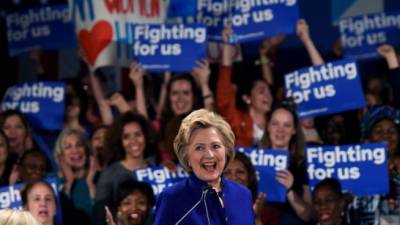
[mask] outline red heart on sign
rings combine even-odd
[[[91,31],[84,29],[79,32],[79,42],[82,49],[88,61],[93,67],[99,54],[112,40],[113,34],[113,30],[111,25],[107,21],[101,20],[96,23],[93,27]]]

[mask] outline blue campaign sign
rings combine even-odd
[[[258,191],[261,192],[266,193],[267,196],[266,201],[271,202],[284,202],[286,199],[286,190],[284,186],[276,181],[276,171],[287,169],[289,161],[288,156],[288,151],[284,151],[268,149],[250,148],[237,148],[237,151],[245,153],[250,159],[256,170],[258,174]]]
[[[338,61],[330,62],[326,64],[301,69],[285,75],[285,87],[287,96],[293,98],[298,105],[297,112],[300,118],[307,118],[335,113],[353,109],[361,108],[365,106],[365,102],[359,75],[358,72],[356,62],[350,59],[345,59]]]
[[[178,166],[175,171],[170,170],[166,167],[162,166],[152,166],[146,168],[135,170],[133,175],[138,181],[142,181],[151,184],[154,192],[157,197],[161,193],[163,189],[185,179],[189,176],[185,170],[182,167]]]
[[[221,35],[223,30],[224,25],[230,22],[234,31],[234,33],[231,42],[238,42],[243,43],[258,40],[277,35],[294,33],[298,17],[298,5],[296,0],[288,1],[242,1],[220,0],[198,0],[198,9],[197,22],[206,24],[208,28],[208,39],[212,41],[221,41],[222,39]]]
[[[196,65],[196,61],[205,58],[207,35],[205,26],[193,24],[191,25],[178,24],[172,25],[160,24],[156,25],[144,24],[137,24],[132,25],[133,45],[133,55],[145,70],[150,71],[161,72],[165,71],[186,72],[191,71]]]
[[[278,4],[279,0],[276,4],[267,4],[255,5],[251,7],[237,7],[233,10],[233,14],[231,20],[235,38],[238,42],[243,43],[262,39],[282,34],[290,34],[295,32],[296,25],[298,18],[298,6],[296,1],[282,1]],[[238,5],[241,1],[237,1]]]
[[[11,109],[20,111],[26,116],[29,121],[31,126],[34,128],[49,130],[57,130],[62,129],[63,125],[64,115],[65,84],[61,82],[40,81],[42,82],[30,81],[13,86],[8,88],[2,100],[2,109],[5,110]]]
[[[0,209],[12,208],[15,209],[23,209],[23,205],[20,193],[23,188],[24,188],[25,184],[23,183],[19,183],[17,184],[0,188]],[[62,214],[61,205],[59,199],[59,186],[57,182],[57,178],[55,177],[48,177],[44,180],[52,186],[56,195],[56,202],[57,206],[56,213],[56,220],[57,224],[62,224]]]
[[[75,32],[70,18],[68,4],[60,4],[58,5],[52,5],[15,12],[11,13],[6,16],[7,33],[8,41],[8,47],[10,56],[15,56],[19,54],[35,48],[48,49],[52,49],[71,48],[76,46]]]
[[[345,18],[339,21],[339,28],[340,30],[342,43],[344,47],[345,54],[359,59],[373,58],[379,56],[376,49],[381,45],[387,43],[387,44],[396,45],[400,44],[399,36],[400,34],[400,27],[398,23],[398,19],[400,16],[400,12],[389,12],[385,13],[380,13],[357,16]]]
[[[319,146],[307,147],[306,151],[307,167],[307,171],[309,179],[309,183],[312,188],[319,182],[326,178],[335,178],[340,181],[344,191],[349,191],[357,196],[364,196],[376,194],[385,194],[389,192],[389,187],[387,157],[387,149],[384,143],[372,143],[374,144],[329,146]]]

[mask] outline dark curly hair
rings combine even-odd
[[[138,123],[145,137],[145,146],[144,157],[155,156],[156,152],[157,145],[155,133],[152,127],[149,123],[146,118],[139,114],[131,112],[126,112],[128,113],[123,114],[116,118],[114,122],[108,129],[106,135],[106,144],[105,142],[106,150],[106,158],[110,159],[109,164],[124,159],[126,154],[122,145],[122,138],[123,130],[126,125],[130,123]]]

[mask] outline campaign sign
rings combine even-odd
[[[380,45],[387,43],[387,44],[396,45],[400,44],[400,39],[398,38],[400,34],[400,25],[399,20],[400,16],[400,12],[389,12],[387,13],[377,13],[345,18],[339,21],[339,28],[340,30],[342,43],[344,47],[345,54],[360,59],[378,57],[377,49]]]
[[[237,42],[241,43],[265,39],[265,38],[282,34],[290,34],[295,32],[296,25],[298,18],[298,7],[295,0],[291,1],[281,1],[281,4],[262,4],[259,5],[254,2],[254,6],[250,6],[252,1],[236,1],[236,5],[240,5],[242,7],[234,7],[233,14],[231,20],[234,33],[234,38]],[[245,3],[243,7],[240,3]]]
[[[344,191],[349,191],[357,196],[364,196],[378,194],[388,194],[389,188],[387,157],[387,149],[384,143],[374,143],[372,144],[354,145],[320,146],[307,147],[306,151],[307,167],[307,171],[309,179],[309,183],[312,188],[319,182],[326,178],[335,178],[339,180]]]
[[[335,113],[364,107],[365,103],[361,84],[357,68],[356,62],[350,59],[346,59],[344,60],[336,61],[321,65],[301,69],[285,75],[285,82],[286,96],[292,98],[298,105],[297,112],[300,118],[307,118]]]
[[[237,151],[245,153],[249,157],[257,172],[258,182],[258,191],[261,192],[266,193],[267,196],[266,201],[271,202],[284,202],[286,199],[286,188],[281,184],[276,181],[276,171],[287,169],[288,165],[288,151],[281,151],[268,149],[256,148],[237,148]]]
[[[293,33],[298,19],[298,5],[296,0],[278,1],[242,1],[220,0],[198,0],[198,9],[197,22],[200,23],[206,24],[208,28],[208,39],[212,41],[221,41],[222,39],[221,35],[225,24],[230,23],[234,31],[231,42],[238,42],[242,43],[257,40],[276,35]]]
[[[184,72],[191,71],[196,65],[196,60],[199,60],[205,57],[206,45],[206,28],[201,25],[190,25],[178,24],[172,25],[160,24],[156,25],[144,24],[137,24],[132,25],[133,45],[133,55],[145,70],[150,71],[158,71],[156,72],[171,71]]]
[[[25,184],[23,183],[19,183],[17,184],[8,186],[0,188],[0,209],[8,209],[6,208],[18,209],[22,210],[23,209],[23,205],[20,193],[20,191],[24,188]],[[62,224],[62,216],[61,205],[59,199],[58,187],[57,180],[55,177],[49,177],[44,180],[53,187],[54,191],[56,194],[56,202],[57,206],[56,213],[56,220],[57,224]]]
[[[69,9],[67,4],[60,4],[56,5],[53,5],[25,10],[8,14],[6,19],[9,53],[11,57],[35,48],[48,49],[52,49],[71,48],[76,46],[75,32],[74,31],[69,13]]]
[[[132,25],[137,24],[162,23],[165,19],[166,9],[169,1],[159,0],[109,0],[105,1],[93,0],[68,0],[73,22],[78,38],[80,48],[85,55],[87,59],[88,64],[94,68],[110,65],[129,66],[133,59],[132,42]]]
[[[155,195],[158,196],[162,192],[164,188],[174,185],[176,183],[185,179],[189,176],[185,170],[182,167],[178,166],[175,171],[170,170],[166,167],[162,166],[153,166],[145,168],[136,170],[133,173],[137,180],[151,184]]]
[[[64,114],[65,84],[61,82],[56,82],[42,81],[38,82],[34,81],[30,81],[9,87],[4,96],[2,102],[2,110],[18,110],[24,114],[29,121],[31,126],[34,128],[49,130],[57,130],[62,129],[63,125]]]

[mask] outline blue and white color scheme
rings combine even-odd
[[[339,29],[341,34],[341,38],[344,49],[346,55],[355,57],[360,59],[377,57],[378,55],[376,49],[381,45],[387,43],[387,44],[396,45],[400,44],[400,41],[398,37],[400,34],[400,12],[393,12],[389,13],[382,13],[365,15],[346,18],[339,21]]]
[[[342,0],[338,1],[331,1],[331,20],[333,24],[337,24],[340,19],[354,16],[375,13],[380,13],[384,11],[384,5],[385,7],[384,1],[386,0]]]
[[[165,188],[185,179],[189,176],[183,168],[179,166],[176,169],[176,171],[169,170],[169,169],[163,166],[154,166],[136,170],[135,169],[133,176],[139,181],[145,182],[151,184],[154,192],[157,197],[163,190]]]
[[[266,201],[271,202],[284,202],[286,199],[286,190],[284,186],[276,181],[276,171],[283,170],[288,168],[288,151],[275,150],[259,148],[237,148],[237,151],[245,153],[249,157],[257,172],[258,182],[258,191],[261,192],[266,193],[267,196]]]
[[[61,82],[57,82],[41,81],[43,82],[30,81],[13,86],[8,88],[2,100],[2,109],[6,110],[10,109],[14,110],[18,110],[26,116],[33,128],[48,130],[58,130],[62,129],[64,121],[65,95],[65,84]]]
[[[324,146],[319,146],[307,147],[306,151],[307,171],[309,179],[309,183],[312,188],[319,182],[326,178],[335,178],[340,181],[344,191],[349,191],[357,196],[363,196],[377,194],[385,194],[389,192],[389,187],[387,157],[387,149],[384,143],[373,143],[375,144]]]
[[[9,186],[0,188],[0,209],[12,208],[15,209],[23,209],[23,205],[21,197],[20,192],[24,187],[25,183],[21,183]],[[53,187],[54,191],[56,194],[56,202],[57,206],[56,215],[56,223],[58,224],[62,224],[62,216],[61,205],[59,199],[59,187],[57,183],[57,178],[55,177],[49,177],[44,180]]]
[[[76,46],[76,39],[74,30],[69,12],[68,4],[62,4],[58,5],[52,5],[15,12],[8,14],[6,18],[8,44],[10,56],[15,56],[19,54],[36,48],[45,49],[54,49],[71,48]]]
[[[192,70],[196,65],[196,60],[199,60],[205,57],[207,35],[206,28],[201,25],[185,25],[181,24],[173,25],[148,25],[137,24],[132,26],[133,34],[133,55],[145,70],[150,71],[156,71],[160,72],[167,71],[172,71],[187,72]]]
[[[357,68],[356,62],[350,59],[346,59],[344,60],[336,61],[321,65],[301,69],[285,75],[285,82],[286,96],[292,98],[298,104],[297,113],[300,118],[307,118],[335,113],[364,107],[365,103],[363,92]]]
[[[221,41],[222,39],[221,35],[225,24],[230,23],[234,31],[234,35],[231,42],[239,42],[241,43],[264,39],[264,38],[281,34],[287,34],[294,33],[297,20],[298,20],[298,7],[297,0],[273,1],[252,1],[242,0],[238,1],[224,0],[198,0],[198,8],[197,22],[200,23],[206,24],[208,28],[208,39],[214,41]]]

